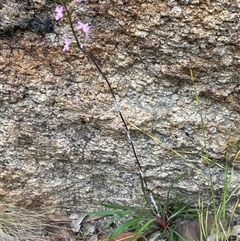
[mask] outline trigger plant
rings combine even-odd
[[[165,205],[160,202],[157,202],[155,197],[148,187],[144,172],[139,160],[134,143],[133,143],[128,125],[121,110],[119,102],[108,78],[101,68],[95,60],[94,56],[89,52],[79,40],[77,36],[77,31],[81,31],[85,34],[89,34],[90,30],[90,27],[88,23],[83,23],[79,18],[76,25],[72,18],[72,13],[76,4],[82,1],[72,1],[69,3],[65,0],[59,1],[62,5],[56,7],[56,16],[55,18],[57,21],[63,18],[64,16],[69,24],[74,40],[66,39],[65,40],[63,51],[69,51],[72,43],[74,43],[77,47],[88,59],[95,67],[107,85],[109,89],[116,108],[117,115],[120,119],[125,129],[126,135],[137,165],[141,181],[143,194],[147,203],[146,207],[142,209],[117,205],[105,205],[106,210],[93,213],[100,215],[112,215],[114,216],[112,221],[116,221],[124,216],[131,217],[130,219],[119,226],[112,233],[109,238],[113,237],[120,233],[134,228],[137,232],[136,235],[142,234],[147,228],[151,227],[161,231],[167,235],[169,240],[173,240],[174,234],[177,234],[174,228],[176,218],[187,213],[188,205],[179,204],[178,206],[175,205],[176,201],[171,199],[170,194],[170,190],[172,186],[170,187]],[[172,185],[184,177],[182,175],[172,183]]]
[[[161,217],[161,214],[160,214],[152,193],[149,189],[145,178],[144,173],[137,154],[136,149],[132,140],[129,128],[125,120],[115,93],[112,87],[110,82],[107,77],[104,73],[101,68],[95,60],[94,56],[89,52],[86,50],[84,46],[80,42],[77,36],[76,30],[81,30],[85,33],[89,32],[90,28],[88,24],[83,24],[79,19],[78,23],[77,28],[74,28],[74,24],[72,19],[72,15],[73,7],[78,1],[73,1],[68,4],[66,0],[63,0],[59,2],[61,2],[61,6],[57,6],[56,9],[57,15],[55,19],[59,20],[62,15],[62,12],[65,11],[66,17],[69,23],[70,28],[73,35],[73,37],[78,49],[83,53],[96,68],[96,69],[105,81],[109,89],[115,104],[116,109],[117,113],[121,120],[125,129],[128,140],[135,158],[136,163],[138,167],[141,178],[143,181],[143,185],[150,198],[152,206],[153,211],[156,217]],[[64,51],[68,51],[71,43],[72,43],[68,38],[66,41],[65,39]]]

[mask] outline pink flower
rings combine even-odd
[[[81,30],[85,33],[87,34],[88,33],[90,28],[88,24],[89,23],[84,24],[80,21],[78,21],[78,25],[76,27],[77,30]]]
[[[81,0],[73,0],[75,3],[79,3],[83,1]]]
[[[67,38],[66,37],[63,49],[64,52],[69,51],[70,44],[73,42],[69,39]]]
[[[56,18],[55,16],[56,21],[60,20],[63,16],[64,7],[62,6],[56,6],[55,10],[57,13]]]

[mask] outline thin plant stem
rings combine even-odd
[[[207,147],[206,134],[204,121],[201,109],[201,106],[198,94],[196,89],[194,77],[192,69],[190,69],[190,74],[193,85],[195,97],[197,105],[197,107],[201,121],[201,128],[204,142],[204,146],[205,154],[207,158],[206,158],[208,161],[209,155],[207,149]],[[210,189],[213,200],[213,204],[214,212],[215,214],[217,212],[216,201],[214,190],[214,186],[211,172],[210,167],[210,163],[211,162],[207,161],[209,174],[210,181]]]
[[[107,84],[111,93],[113,99],[114,99],[116,110],[125,128],[128,139],[129,142],[135,158],[139,171],[141,177],[144,183],[144,185],[149,195],[151,202],[153,206],[155,215],[159,217],[161,216],[159,212],[155,201],[152,192],[149,190],[144,173],[137,154],[136,149],[131,137],[130,130],[127,125],[127,123],[124,118],[120,108],[120,105],[118,101],[115,93],[110,83],[110,82],[106,76],[103,72],[101,68],[97,63],[95,60],[94,56],[85,49],[80,43],[77,36],[73,26],[72,17],[71,19],[71,14],[67,6],[66,1],[61,1],[61,2],[65,9],[69,22],[69,24],[75,40],[77,44],[77,46],[84,55],[88,57],[88,58],[96,68],[100,74]]]

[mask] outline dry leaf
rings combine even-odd
[[[76,239],[75,235],[73,234],[72,230],[71,230],[65,225],[63,226],[55,226],[54,229],[51,230],[51,232],[49,232],[49,236],[51,241],[75,241]]]
[[[92,235],[96,230],[96,226],[94,224],[86,223],[82,223],[82,225],[84,229],[84,230],[87,234]]]
[[[125,232],[127,233],[123,233],[116,236],[110,240],[108,241],[129,241],[129,240],[133,241],[137,241],[140,237],[140,235],[136,236],[133,240],[132,237],[137,233],[133,232]],[[101,235],[97,238],[100,240],[102,240],[108,237],[108,235]]]
[[[79,231],[81,227],[82,222],[86,216],[85,214],[75,213],[73,213],[68,217],[72,220],[69,225],[70,225],[71,228],[73,232],[79,232]]]
[[[73,220],[71,219],[67,216],[60,215],[50,214],[49,213],[48,218],[51,220],[49,221],[60,222],[70,222]]]
[[[97,220],[102,218],[106,216],[101,216],[103,215],[99,216],[95,215],[97,216],[95,216],[89,215],[83,220],[84,224],[85,222],[89,222]]]
[[[89,241],[98,241],[99,239],[98,240],[98,235],[94,235],[90,237],[86,240]]]

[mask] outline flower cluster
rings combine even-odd
[[[78,21],[78,23],[76,27],[75,28],[76,30],[81,31],[87,35],[90,29],[90,28],[88,23],[84,23],[80,21]],[[64,13],[65,9],[64,6],[58,5],[55,9],[56,14],[55,19],[57,21],[63,18],[64,17]],[[72,42],[70,39],[66,38],[64,41],[64,44],[63,51],[69,51],[70,46]],[[83,1],[81,0],[73,0],[70,4],[70,6],[74,6],[75,3],[79,3]]]

